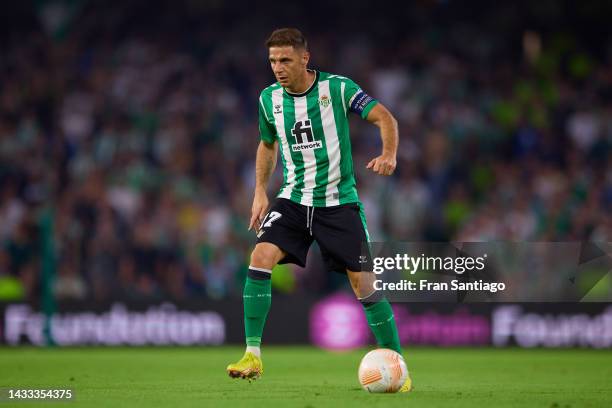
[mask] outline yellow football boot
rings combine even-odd
[[[410,375],[409,373],[404,383],[398,392],[409,392],[413,391],[413,385],[412,380]]]
[[[227,370],[229,376],[233,378],[239,378],[253,380],[259,378],[263,373],[263,365],[261,359],[252,353],[247,351],[242,358],[236,363],[228,365],[226,370]]]

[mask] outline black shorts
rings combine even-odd
[[[325,263],[329,270],[345,273],[347,269],[354,271],[362,271],[361,256],[362,245],[368,242],[367,228],[362,207],[358,202],[329,207],[308,207],[280,197],[274,203],[266,216],[258,233],[257,242],[267,242],[275,244],[287,254],[279,263],[293,263],[304,267],[309,249],[313,241],[317,241]]]

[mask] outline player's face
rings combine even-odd
[[[283,46],[279,47],[269,47],[269,59],[273,73],[282,87],[291,89],[298,85],[300,81],[306,73],[306,69],[309,58],[309,53],[301,49],[296,49],[291,46]]]

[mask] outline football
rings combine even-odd
[[[402,386],[408,376],[408,370],[405,362],[402,356],[398,353],[389,349],[376,349],[367,353],[361,361],[358,372],[359,382],[366,391],[373,393],[393,393],[398,391]]]

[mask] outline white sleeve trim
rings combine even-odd
[[[348,105],[349,107],[349,109],[352,104],[356,96],[361,92],[362,92],[362,89],[360,88],[358,88],[356,92],[354,94],[349,101]]]

